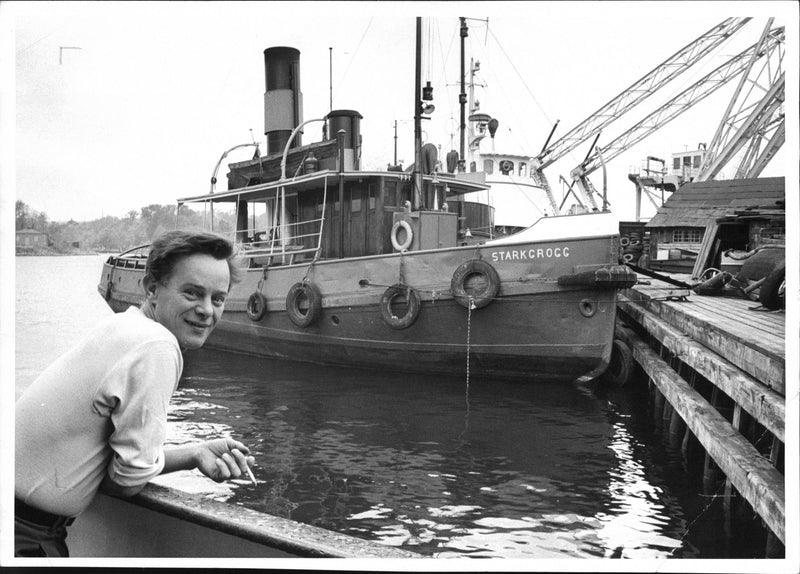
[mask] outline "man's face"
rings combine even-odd
[[[178,260],[166,281],[148,286],[146,305],[151,306],[149,316],[170,330],[177,339],[182,349],[197,349],[201,347],[221,317],[228,292],[230,280],[228,264],[225,260],[219,260],[208,254],[194,254]]]

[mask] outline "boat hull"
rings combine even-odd
[[[206,345],[234,352],[316,363],[459,376],[496,377],[560,381],[588,380],[603,373],[610,359],[616,311],[616,290],[610,286],[559,284],[558,279],[617,264],[618,238],[612,235],[515,244],[485,245],[338,260],[247,270],[242,281],[232,288],[222,319]],[[499,279],[499,291],[485,307],[471,309],[458,302],[451,291],[453,276],[459,265],[476,258],[492,265]],[[131,268],[110,257],[98,288],[116,312],[142,301],[143,262]],[[390,286],[400,283],[414,288],[421,299],[417,319],[408,328],[393,328],[381,316],[381,298]],[[322,308],[315,322],[300,328],[288,317],[286,296],[292,285],[306,281],[314,285],[321,294]],[[255,292],[263,293],[266,310],[257,321],[247,311],[247,299]],[[109,281],[114,287],[107,293]]]

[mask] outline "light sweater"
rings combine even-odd
[[[87,337],[49,366],[24,392],[16,404],[15,429],[16,444],[15,463],[15,496],[30,505],[61,516],[76,516],[88,507],[107,472],[114,482],[124,487],[140,486],[161,473],[164,465],[163,445],[167,430],[167,408],[182,373],[183,360],[177,340],[168,329],[145,316],[139,308],[131,307],[127,311],[108,317]]]

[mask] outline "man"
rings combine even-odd
[[[66,527],[90,504],[98,489],[115,495],[134,496],[149,480],[162,473],[196,468],[217,482],[240,477],[254,461],[245,445],[227,437],[191,445],[165,449],[168,404],[180,378],[183,366],[182,350],[200,348],[221,317],[230,285],[238,279],[232,244],[213,234],[175,231],[164,234],[152,243],[143,281],[145,300],[140,308],[134,307],[105,319],[92,333],[53,363],[25,390],[16,405],[15,556],[68,556]]]

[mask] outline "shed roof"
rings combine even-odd
[[[40,231],[35,229],[22,229],[16,231],[16,234],[37,235],[46,235],[46,233]]]
[[[737,211],[749,208],[768,209],[784,209],[785,189],[785,177],[780,177],[697,182],[688,183],[674,192],[646,225],[647,228],[660,227],[705,227],[710,222],[728,215],[732,215]]]

